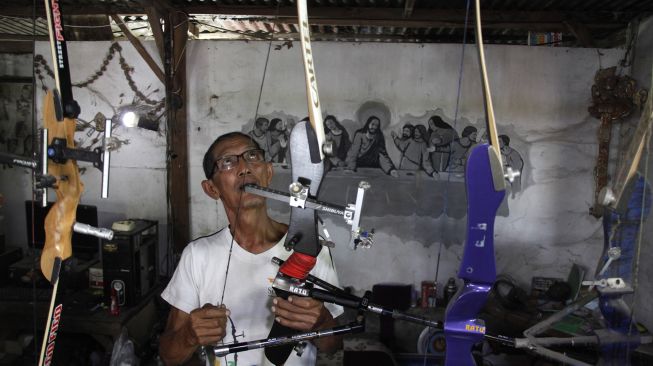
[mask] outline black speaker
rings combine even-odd
[[[147,296],[157,283],[158,279],[157,257],[158,239],[158,221],[140,220],[130,220],[135,223],[127,231],[120,231],[114,230],[114,238],[110,240],[102,240],[102,259],[104,290],[107,303],[111,302],[112,290],[116,291],[119,306],[131,306],[139,303],[143,297]]]

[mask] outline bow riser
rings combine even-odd
[[[473,148],[467,161],[466,170],[467,209],[468,215],[465,247],[458,277],[464,280],[464,286],[451,300],[446,310],[445,323],[446,355],[445,366],[475,366],[471,351],[472,347],[483,339],[485,332],[485,322],[477,317],[486,300],[496,278],[496,267],[493,241],[495,216],[505,196],[505,186],[502,179],[497,187],[497,175],[503,176],[503,171],[495,149],[484,143]]]
[[[495,149],[486,144],[473,148],[466,165],[467,227],[466,242],[458,277],[473,283],[493,284],[496,277],[496,269],[494,255],[494,225],[496,213],[505,196],[505,186],[503,178],[503,171]]]
[[[291,255],[279,269],[279,273],[272,284],[277,296],[285,298],[293,294],[301,296],[308,296],[303,282],[314,266],[321,247],[318,237],[316,224],[317,214],[315,210],[298,207],[292,207],[288,231],[284,245],[294,251]],[[309,197],[315,198],[319,189],[324,171],[324,167],[321,159],[314,163],[310,156],[318,157],[316,136],[309,123],[304,121],[295,125],[290,135],[291,165],[293,182],[298,182],[309,187]],[[266,349],[265,353],[268,360],[275,365],[281,365],[285,363],[293,348],[292,344]],[[284,326],[275,321],[269,334],[270,338],[282,337],[301,333],[296,330]]]
[[[290,138],[291,154],[292,178],[293,182],[300,182],[309,183],[309,192],[311,196],[316,196],[320,186],[324,171],[324,166],[321,160],[316,163],[309,157],[320,156],[316,154],[318,147],[316,137],[311,127],[311,125],[305,122],[300,122],[293,128]],[[299,236],[299,240],[293,246],[294,251],[315,257],[319,254],[321,247],[318,240],[316,223],[317,213],[315,210],[293,207],[292,206],[288,233],[286,239],[286,243]]]

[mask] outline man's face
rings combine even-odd
[[[379,120],[377,119],[373,119],[370,123],[368,127],[369,132],[372,133],[376,133],[379,127]]]
[[[267,130],[268,126],[268,122],[264,120],[258,120],[256,124],[259,129],[262,130]]]
[[[268,186],[272,177],[272,167],[270,163],[266,162],[246,162],[241,156],[237,163],[232,169],[226,170],[221,170],[215,168],[213,175],[210,179],[203,182],[203,187],[206,193],[213,198],[222,200],[226,209],[237,209],[239,205],[243,208],[247,208],[263,206],[265,202],[265,198],[245,192],[242,187],[249,182],[261,186]],[[214,161],[228,155],[239,155],[256,147],[249,138],[242,136],[236,136],[218,144],[213,151],[213,157]]]
[[[477,136],[477,132],[472,132],[469,136],[470,141],[475,142],[476,142]]]
[[[411,132],[410,128],[406,128],[408,127],[405,128],[404,127],[402,131],[403,137],[408,138],[411,136]]]

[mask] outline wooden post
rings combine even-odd
[[[190,229],[188,173],[187,110],[186,90],[187,86],[186,71],[186,48],[188,24],[187,16],[181,12],[171,11],[167,17],[168,21],[165,28],[166,37],[165,54],[166,82],[167,121],[168,137],[167,146],[168,162],[167,173],[168,193],[170,202],[168,223],[172,229],[171,233],[175,252],[181,252],[189,241]]]

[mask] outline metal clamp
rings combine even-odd
[[[509,166],[508,165],[505,169],[505,171],[504,178],[508,180],[511,183],[513,183],[516,177],[520,176],[522,174],[518,171],[514,170]]]
[[[618,289],[622,289],[626,288],[627,284],[623,279],[619,277],[610,278],[593,281],[583,281],[581,285],[588,286],[597,286],[603,288]]]
[[[309,194],[309,186],[306,186],[298,182],[292,182],[289,187],[290,196],[289,205],[292,207],[305,208],[305,204]]]
[[[355,204],[349,204],[345,212],[345,219],[347,224],[351,225],[351,236],[349,244],[350,249],[365,248],[370,248],[373,243],[374,228],[369,231],[371,232],[363,231],[360,226],[360,221],[365,193],[371,186],[368,182],[364,181],[359,182]]]
[[[298,357],[301,357],[304,352],[307,345],[307,342],[299,342],[293,348],[296,353]]]
[[[619,247],[612,247],[607,251],[608,259],[602,268],[597,277],[601,277],[608,269],[611,263],[615,260],[619,259],[621,256],[621,248]]]

